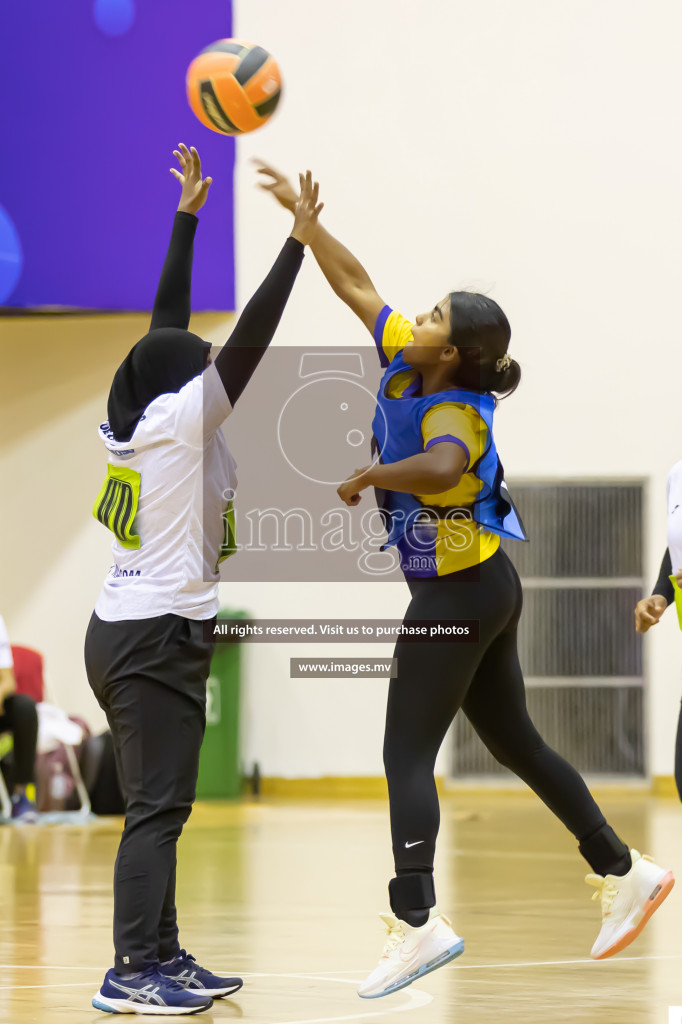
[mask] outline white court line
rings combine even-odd
[[[94,985],[92,981],[86,982],[56,983],[37,985],[20,985],[0,986],[0,991],[5,990],[11,991],[29,989],[49,989],[57,987],[67,987],[90,986]]]
[[[273,1023],[274,1024],[337,1024],[342,1021],[350,1021],[385,1016],[390,1013],[400,1012],[420,1008],[434,1000],[432,995],[416,988],[409,988],[401,992],[401,996],[406,996],[406,1001],[401,1005],[391,1005],[381,1010],[357,1013],[331,1017],[307,1018],[296,1021],[287,1020]],[[249,972],[243,976],[254,977],[264,977],[302,979],[326,981],[349,984],[358,984],[361,979],[344,979],[336,977],[320,976],[321,972],[311,973],[281,973],[277,974]],[[37,989],[61,987],[73,987],[90,986],[93,982],[77,982],[42,985],[0,986],[0,990]],[[61,970],[70,968],[50,968]],[[346,971],[334,973],[351,973]],[[354,974],[363,973],[355,971]]]
[[[618,956],[604,961],[599,961],[589,958],[571,960],[519,962],[480,964],[447,964],[438,970],[446,969],[453,970],[510,968],[589,964],[615,964],[623,962],[682,959],[682,953],[678,954],[654,954],[636,957],[635,956],[627,957]],[[344,970],[326,973],[342,974],[363,974],[362,970]],[[315,971],[299,975],[292,974],[280,975],[284,977],[316,977]],[[254,972],[242,972],[243,976],[257,977],[261,975]],[[274,977],[279,975],[268,974],[263,976]]]
[[[75,965],[65,966],[31,965],[7,964],[0,964],[0,969],[13,970],[25,969],[40,970],[52,970],[61,971],[76,970],[80,971],[87,970],[95,970],[101,972],[104,968],[99,967],[73,966]]]
[[[578,964],[609,963],[677,959],[682,959],[682,953],[678,954],[652,954],[648,955],[611,958],[604,961],[597,961],[591,958],[553,961],[540,961],[476,964],[455,964],[443,965],[447,969],[453,970],[551,966],[558,966]],[[356,969],[330,970],[315,972],[288,972],[284,973],[241,971],[240,977],[270,977],[307,978],[334,981],[345,981],[332,975],[349,974],[365,976],[366,967]],[[15,970],[94,971],[102,972],[102,967],[38,965],[0,964],[0,969]],[[0,986],[1,989],[15,986]],[[82,982],[73,984],[87,984]]]
[[[393,1006],[386,1010],[335,1017],[319,1018],[291,1021],[275,1022],[275,1024],[331,1024],[335,1022],[381,1016],[387,1013],[419,1008],[432,1001],[434,996],[411,987],[402,991],[409,1001],[401,1006]],[[284,973],[262,972],[241,972],[240,976],[252,978],[285,978],[314,980],[354,984],[359,984],[362,979],[356,977],[348,979],[337,977],[342,974],[364,975],[363,969],[326,972],[288,972]],[[455,970],[484,969],[490,970],[528,967],[561,966],[604,963],[590,958],[570,960],[517,962],[504,963],[444,965],[444,969]],[[32,989],[49,989],[61,987],[86,987],[93,982],[77,982],[28,985],[1,985],[0,991],[8,991]],[[101,970],[101,968],[88,967],[29,965],[0,965],[0,969],[24,969],[68,971]],[[627,962],[682,959],[682,954],[611,958],[607,963],[612,964]]]
[[[450,969],[460,970],[471,969],[509,968],[524,967],[532,967],[604,963],[606,961],[598,961],[592,958],[556,961],[502,963],[490,964],[478,964],[444,965]],[[671,955],[654,955],[635,957],[628,957],[608,958],[608,964],[616,964],[620,962],[645,961],[675,959],[682,959],[682,954],[675,954]]]

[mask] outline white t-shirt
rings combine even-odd
[[[677,573],[682,567],[682,460],[673,466],[668,474],[667,485],[667,503],[668,509],[667,532],[668,546],[670,554],[673,574]]]
[[[9,668],[13,668],[13,659],[8,635],[4,621],[0,615],[0,669]]]
[[[219,428],[232,409],[216,367],[212,363],[203,373],[187,383],[178,393],[160,395],[147,407],[129,442],[116,442],[107,422],[98,431],[109,453],[108,476],[95,504],[94,514],[115,533],[112,548],[114,563],[106,578],[95,607],[96,616],[105,621],[148,618],[170,613],[197,620],[209,619],[218,611],[218,563],[227,528],[224,516],[236,488],[236,465]]]

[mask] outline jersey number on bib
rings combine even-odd
[[[230,556],[235,553],[237,549],[236,540],[236,530],[234,504],[233,500],[230,500],[222,516],[224,529],[223,538],[217,564],[219,564]]]
[[[140,536],[133,533],[134,522],[138,507],[140,491],[141,473],[129,468],[108,465],[107,476],[94,504],[93,514],[96,519],[113,532],[122,547],[130,549],[140,549]]]

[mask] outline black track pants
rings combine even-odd
[[[205,729],[206,684],[214,644],[203,641],[203,623],[172,615],[135,621],[103,622],[93,615],[87,633],[85,647],[86,667],[90,684],[108,720],[112,733],[119,776],[126,804],[125,825],[116,861],[114,877],[114,924],[115,970],[121,974],[143,970],[150,965],[172,958],[179,950],[175,900],[176,844],[194,801],[200,749]]]
[[[629,849],[616,837],[577,771],[545,743],[528,716],[523,678],[517,654],[517,628],[522,606],[522,591],[518,574],[502,549],[479,566],[440,578],[409,583],[412,596],[404,621],[456,619],[474,619],[479,621],[479,643],[416,643],[399,640],[395,650],[399,675],[390,681],[384,747],[384,762],[388,781],[394,858],[397,876],[406,876],[403,884],[392,883],[391,901],[396,913],[407,908],[433,905],[435,898],[413,873],[432,873],[439,822],[439,807],[434,777],[435,759],[445,735],[460,707],[493,756],[527,783],[579,841],[581,851],[597,874],[622,873],[630,867]]]
[[[13,694],[5,698],[3,712],[0,716],[0,733],[9,732],[13,733],[13,767],[12,778],[14,785],[26,785],[35,781],[35,764],[38,728],[38,722],[36,704],[32,698],[23,694]]]

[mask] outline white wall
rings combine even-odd
[[[682,76],[678,52],[682,9],[671,0],[635,4],[614,0],[479,0],[474,5],[460,0],[348,0],[341,5],[300,0],[236,0],[235,34],[269,47],[281,64],[286,87],[280,109],[269,126],[237,143],[238,300],[246,302],[289,228],[288,215],[254,187],[256,176],[248,158],[260,155],[291,174],[310,166],[321,183],[325,223],[363,260],[382,296],[409,316],[430,307],[448,290],[464,285],[490,290],[509,315],[513,330],[512,353],[524,366],[523,386],[498,412],[497,439],[509,477],[620,477],[648,479],[646,576],[653,582],[665,543],[665,476],[670,465],[682,456],[675,408],[679,337],[676,298],[682,276],[679,111]],[[379,770],[385,684],[290,681],[287,669],[290,645],[249,647],[246,758],[259,760],[266,774],[373,774]],[[650,685],[650,771],[670,775],[682,651],[673,611],[646,642]],[[335,299],[308,255],[278,336],[279,344],[345,344],[363,338],[363,328]],[[334,585],[324,596],[327,614],[372,614],[400,615],[408,593],[399,585],[367,585],[348,594]],[[225,600],[263,614],[282,614],[282,590],[224,586]],[[288,614],[310,615],[319,608],[320,586],[285,587]]]

